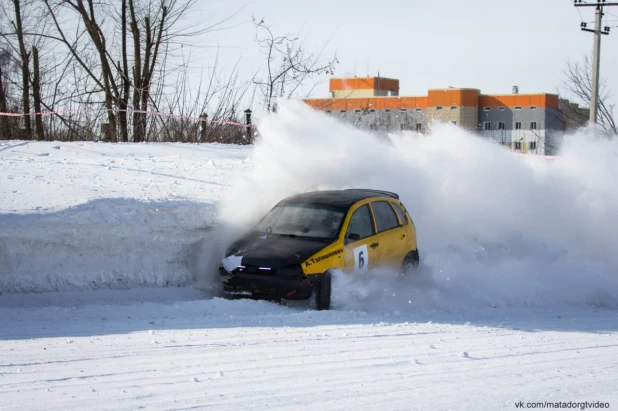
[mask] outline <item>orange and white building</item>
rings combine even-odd
[[[434,121],[449,122],[480,134],[522,153],[553,154],[566,129],[585,125],[573,123],[571,115],[567,121],[562,108],[578,108],[581,120],[587,118],[586,109],[581,109],[551,93],[519,94],[517,87],[513,87],[513,94],[483,95],[479,89],[465,88],[430,89],[426,96],[410,97],[399,96],[399,80],[379,77],[355,78],[334,78],[330,80],[330,98],[304,100],[310,107],[328,112],[344,120],[364,128],[385,132],[407,130],[425,132],[429,124]]]

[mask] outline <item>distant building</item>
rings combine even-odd
[[[516,85],[511,94],[495,95],[482,95],[478,89],[460,88],[434,89],[428,90],[427,96],[411,97],[399,97],[399,80],[379,77],[362,78],[334,78],[330,80],[330,98],[303,100],[312,107],[328,112],[335,116],[362,128],[384,132],[403,130],[424,132],[431,121],[449,122],[492,139],[520,153],[553,154],[560,142],[565,131],[585,125],[588,111],[553,94],[519,94]]]

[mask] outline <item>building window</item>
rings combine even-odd
[[[441,110],[444,108],[441,106],[436,106],[436,110]]]
[[[521,142],[515,142],[514,145],[515,150],[521,150]]]
[[[360,109],[356,109],[355,112],[355,113],[359,113],[362,111]]]
[[[405,112],[408,110],[405,108],[400,108],[400,112]]]
[[[326,113],[331,113],[331,110],[326,110]]]
[[[484,111],[489,111],[492,109],[489,107],[484,107]]]
[[[421,132],[422,130],[422,123],[416,123],[416,130],[417,132]]]
[[[498,125],[498,130],[505,130],[505,123],[503,122],[499,122]]]
[[[391,111],[390,109],[385,109],[385,113],[386,111],[387,113]]]
[[[450,108],[451,110],[455,110],[459,107],[455,106],[451,106]]]
[[[499,109],[497,110],[501,111],[505,111],[506,107],[505,106],[501,106],[497,108]]]
[[[530,122],[530,129],[532,130],[536,130],[537,128],[537,123],[535,122]]]
[[[340,113],[346,113],[346,111],[347,110],[344,109],[340,110]]]
[[[451,124],[456,125],[457,125],[457,122],[455,121],[451,121]]]
[[[514,106],[515,110],[520,110],[523,108],[520,106],[515,106],[515,108]]]
[[[536,110],[537,108],[537,106],[530,106],[531,111],[532,110]]]
[[[370,109],[369,112],[373,113],[377,110],[374,109]]]
[[[530,142],[529,145],[529,149],[532,150],[536,150],[537,146],[537,143],[535,142]]]
[[[486,130],[491,130],[491,123],[489,122],[484,122],[483,125],[483,129]]]
[[[420,108],[416,108],[415,111],[418,112],[422,112],[422,109]]]
[[[521,130],[521,122],[515,122],[515,129],[517,130]]]

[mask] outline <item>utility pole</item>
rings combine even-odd
[[[603,7],[610,6],[618,6],[618,3],[608,3],[604,0],[597,0],[596,3],[582,3],[582,0],[575,0],[574,7],[596,7],[595,14],[595,30],[588,29],[586,23],[582,22],[580,26],[582,31],[585,31],[594,33],[592,71],[592,80],[590,100],[590,124],[597,124],[597,117],[599,98],[600,61],[601,34],[609,35],[610,28],[606,26],[602,32],[602,27]]]

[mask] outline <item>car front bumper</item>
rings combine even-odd
[[[319,275],[306,276],[302,275],[289,275],[285,274],[275,275],[268,275],[240,272],[229,273],[224,267],[219,267],[219,271],[223,285],[224,291],[227,295],[248,298],[274,300],[284,299],[293,300],[302,300],[310,298],[315,284],[318,279]]]

